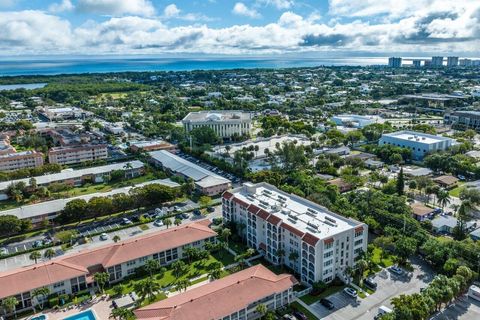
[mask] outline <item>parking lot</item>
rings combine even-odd
[[[205,169],[213,172],[221,176],[230,180],[234,183],[240,183],[240,179],[233,174],[226,172],[223,171],[216,167],[197,159],[190,155],[179,152],[177,155],[191,162],[192,162]]]
[[[118,235],[122,241],[123,240],[143,234],[145,234],[161,230],[167,228],[164,226],[156,227],[152,222],[145,224],[148,226],[148,230],[143,230],[138,226],[134,226],[120,230],[109,232],[107,231],[114,228],[115,224],[95,225],[88,228],[82,229],[82,235],[89,237],[89,234],[99,233],[104,232],[108,234],[108,238],[102,241],[98,235],[94,236],[91,241],[85,244],[76,245],[67,253],[72,253],[81,250],[93,248],[104,244],[113,242],[113,236]],[[8,258],[0,259],[0,271],[3,271],[19,267],[33,264],[34,262],[29,259],[29,252]],[[207,218],[211,220],[222,216],[221,208],[220,204],[213,207],[215,212],[209,213],[207,217],[203,216],[197,216],[190,214],[188,219],[183,219],[182,224],[200,220]],[[52,247],[57,252],[57,256],[63,254],[59,247]],[[39,249],[39,252],[43,255],[45,249]],[[185,205],[184,209],[189,208],[189,206]],[[39,261],[44,261],[44,258],[40,258]]]
[[[390,272],[386,272],[387,276],[385,279],[378,274],[372,279],[377,283],[377,290],[372,294],[363,299],[359,298],[355,299],[350,297],[341,291],[326,297],[335,304],[335,309],[331,311],[327,309],[318,302],[313,303],[310,307],[320,319],[336,319],[341,320],[348,319],[371,320],[378,312],[378,308],[383,305],[391,308],[390,299],[401,294],[411,294],[420,291],[421,288],[426,287],[428,282],[432,280],[434,275],[433,271],[423,263],[418,264],[414,264],[415,271],[409,275],[395,275]]]
[[[466,296],[463,296],[454,303],[447,308],[441,312],[429,319],[431,320],[467,320],[480,319],[480,302]]]

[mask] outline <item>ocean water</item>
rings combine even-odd
[[[191,58],[177,58],[139,57],[132,58],[128,57],[121,58],[90,57],[86,58],[66,58],[52,59],[46,58],[38,59],[30,59],[22,58],[18,59],[6,58],[0,58],[0,76],[39,75],[98,73],[133,71],[178,71],[201,70],[213,70],[250,68],[285,68],[346,65],[359,66],[386,64],[388,59],[384,57],[326,58],[210,58],[195,59]]]
[[[7,90],[25,89],[29,90],[46,87],[47,83],[31,83],[29,84],[20,84],[4,85],[0,85],[0,91]]]

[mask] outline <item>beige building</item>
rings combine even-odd
[[[249,134],[252,128],[252,114],[247,112],[226,110],[214,111],[202,111],[189,113],[182,121],[186,132],[188,133],[196,128],[206,126],[213,129],[220,138],[230,138],[235,135],[241,136]]]
[[[12,153],[1,155],[0,158],[0,171],[12,171],[22,169],[39,167],[44,164],[43,154],[39,152],[33,151],[26,151],[22,152]]]
[[[108,156],[107,146],[103,144],[97,145],[85,145],[81,146],[61,147],[57,147],[51,148],[48,154],[49,162],[59,164],[72,164],[103,159],[106,159]]]

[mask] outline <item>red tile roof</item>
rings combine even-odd
[[[262,209],[261,209],[257,212],[257,216],[258,216],[264,220],[268,220],[267,219],[270,214],[271,213],[269,213],[266,211]]]
[[[87,276],[91,271],[109,267],[135,259],[151,255],[155,253],[182,246],[186,244],[216,236],[216,232],[208,227],[209,219],[191,223],[157,232],[88,250],[81,251],[77,253],[47,262],[6,272],[0,273],[0,298],[6,297],[38,288],[83,275]]]
[[[227,191],[225,191],[222,196],[224,198],[228,200],[233,197],[233,194]]]
[[[250,304],[272,294],[282,292],[298,283],[294,277],[288,274],[276,275],[265,267],[261,265],[257,265],[252,267],[177,295],[142,308],[135,311],[138,320],[203,320],[220,319],[242,309],[246,308]]]
[[[329,238],[324,240],[324,244],[328,244],[334,242],[334,239],[333,238]]]
[[[278,225],[282,220],[283,219],[279,218],[276,216],[272,214],[267,218],[267,220],[268,222],[274,225]]]
[[[233,201],[240,205],[244,207],[248,207],[249,204],[243,201],[242,200],[235,197],[231,200]]]
[[[306,233],[302,239],[307,243],[313,246],[317,245],[316,244],[319,240],[318,238],[308,233]]]
[[[250,204],[248,208],[248,211],[254,214],[256,214],[260,209],[260,208],[252,204]]]
[[[280,227],[285,229],[300,237],[303,237],[304,233],[301,231],[295,228],[289,224],[283,222]]]
[[[362,226],[358,226],[360,227],[355,228],[355,232],[363,231],[364,229],[364,227]]]

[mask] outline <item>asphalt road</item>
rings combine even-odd
[[[391,308],[390,299],[401,294],[411,294],[420,291],[420,288],[426,287],[429,282],[433,279],[434,273],[424,262],[417,261],[414,265],[415,271],[409,276],[405,275],[401,276],[397,276],[387,271],[388,278],[383,278],[377,274],[373,280],[378,283],[377,291],[363,299],[359,298],[355,299],[348,296],[341,291],[331,295],[327,298],[334,303],[335,307],[333,311],[328,310],[318,302],[310,305],[320,319],[339,320],[371,320],[378,312],[378,308],[383,305]]]
[[[139,226],[135,226],[128,228],[108,233],[107,227],[97,226],[91,228],[93,229],[84,230],[85,233],[92,232],[95,230],[106,232],[109,236],[107,240],[101,240],[99,236],[94,236],[91,241],[85,244],[74,245],[74,247],[67,252],[69,254],[83,250],[100,246],[109,243],[113,243],[113,238],[116,234],[123,240],[140,235],[146,234],[167,228],[165,226],[159,227],[154,226],[153,222],[149,222],[147,230],[142,230]],[[20,267],[34,264],[34,261],[29,259],[29,252],[12,257],[3,259],[0,260],[0,271],[4,271]],[[187,219],[182,220],[182,224],[190,223],[191,222],[206,219],[211,219],[222,216],[221,205],[214,206],[215,210],[214,212],[210,213],[206,216],[198,217],[192,215]],[[54,247],[52,248],[57,251],[57,255],[61,255],[65,254],[60,250],[60,247]],[[43,256],[44,249],[39,250]],[[47,259],[41,258],[39,262]],[[107,226],[114,226],[110,224]]]

